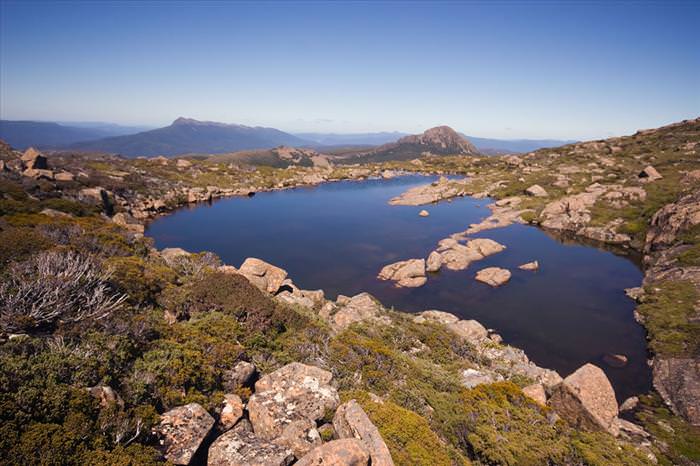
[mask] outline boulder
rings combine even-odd
[[[481,371],[473,369],[464,369],[461,374],[461,382],[464,387],[469,388],[473,388],[479,385],[486,384],[490,384],[496,381],[496,378],[491,374]]]
[[[178,159],[176,163],[176,167],[179,168],[187,168],[192,166],[192,163],[189,161],[185,159]]]
[[[392,466],[394,464],[389,451],[378,430],[372,423],[360,405],[355,400],[351,400],[338,407],[333,419],[333,424],[336,434],[340,439],[349,438],[354,438],[360,441],[366,450],[370,453],[371,463],[372,466]]]
[[[228,430],[236,424],[243,415],[245,405],[239,396],[234,394],[226,394],[224,396],[223,407],[222,407],[219,419],[219,425],[222,431]]]
[[[65,171],[61,171],[63,172],[56,173],[53,178],[57,181],[61,181],[66,182],[74,181],[74,176],[72,173]]]
[[[329,317],[331,325],[335,331],[342,331],[350,325],[356,322],[364,321],[378,318],[383,307],[368,293],[361,293],[346,300],[342,300],[344,303],[333,315]],[[341,297],[339,296],[337,302],[341,304]]]
[[[257,370],[254,364],[244,361],[240,361],[231,369],[223,371],[222,382],[223,388],[228,391],[234,391],[239,388],[251,386],[254,381]]]
[[[114,405],[124,408],[124,402],[117,392],[109,386],[95,386],[87,389],[91,396],[98,400],[101,408],[107,408]]]
[[[437,251],[441,254],[442,260],[442,264],[451,270],[465,270],[472,262],[480,260],[486,257],[497,253],[503,251],[506,247],[493,240],[484,238],[479,238],[468,241],[465,245],[461,244],[454,238],[445,238],[439,242]]]
[[[42,170],[48,170],[48,161],[46,157],[40,152],[34,148],[30,147],[22,155],[21,159],[27,169]]]
[[[370,460],[370,456],[361,441],[354,438],[345,438],[331,441],[315,448],[295,463],[295,466],[367,466]]]
[[[187,405],[175,408],[163,414],[159,425],[155,428],[155,432],[160,438],[160,442],[163,449],[165,458],[172,463],[178,465],[188,465],[197,451],[200,445],[211,430],[215,422],[214,418],[201,406],[195,402]]]
[[[509,270],[497,267],[488,267],[477,272],[475,277],[477,281],[480,281],[494,287],[500,286],[510,280],[511,276],[511,272]]]
[[[257,258],[247,258],[239,268],[239,272],[242,274],[257,287],[263,291],[273,294],[277,292],[287,276],[287,272],[282,269]]]
[[[518,268],[522,270],[531,271],[535,271],[539,269],[539,265],[538,261],[533,261],[520,265]]]
[[[544,197],[549,196],[547,192],[544,188],[537,184],[536,184],[529,187],[525,190],[525,193],[530,196],[539,197]]]
[[[639,173],[638,177],[645,180],[650,182],[655,181],[662,178],[662,175],[651,165],[646,167]]]
[[[523,388],[522,390],[525,395],[541,404],[542,405],[546,405],[547,400],[545,391],[543,386],[539,383],[534,383]]]
[[[569,422],[575,428],[594,431],[606,431],[614,435],[618,435],[618,428],[615,422],[618,412],[618,407],[614,391],[608,379],[603,371],[595,365],[589,363],[583,366],[567,377],[558,385],[554,388],[549,401],[550,406],[563,418]]]
[[[403,287],[419,287],[426,283],[427,279],[426,276],[425,263],[425,259],[409,259],[411,260],[401,261],[386,266],[378,273],[378,278],[382,280],[391,280],[396,282],[396,286]]]
[[[424,217],[425,217],[429,216],[429,212],[426,210],[422,210],[419,212],[419,216]]]
[[[436,251],[432,251],[429,255],[426,261],[426,272],[435,272],[439,271],[442,265],[442,257],[440,253]]]
[[[316,422],[338,405],[339,399],[336,389],[329,385],[332,378],[331,373],[316,367],[297,363],[291,363],[261,378],[255,385],[256,390],[248,402],[249,417],[256,435],[261,439],[274,442],[290,448],[298,458],[322,442],[316,428]]]
[[[457,322],[448,324],[447,327],[453,332],[464,339],[466,341],[473,343],[487,338],[488,334],[487,329],[476,320],[460,320]]]
[[[619,409],[620,412],[632,410],[636,408],[639,402],[639,398],[635,396],[627,398],[620,406]]]
[[[41,179],[52,180],[54,179],[54,175],[53,171],[44,169],[38,169],[28,168],[22,172],[22,175],[30,178],[37,179]]]
[[[459,320],[459,318],[453,314],[447,312],[436,310],[427,310],[420,313],[414,317],[414,322],[419,323],[423,323],[427,321],[433,322],[445,325],[457,323]]]
[[[656,357],[653,364],[653,386],[676,414],[681,416],[693,425],[700,426],[700,360],[691,358],[666,358]]]
[[[294,460],[294,454],[290,449],[259,438],[252,432],[240,424],[217,438],[210,447],[208,453],[208,466],[290,466]]]

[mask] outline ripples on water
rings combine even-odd
[[[413,289],[396,289],[391,282],[382,282],[374,278],[383,265],[403,259],[426,257],[439,240],[459,231],[489,215],[488,200],[461,198],[435,205],[412,207],[387,205],[388,200],[411,187],[429,182],[431,177],[408,176],[389,180],[350,181],[325,184],[317,187],[262,193],[250,198],[232,198],[184,209],[156,220],[148,227],[147,234],[155,239],[157,247],[180,247],[193,252],[207,250],[217,253],[225,263],[239,266],[246,257],[257,257],[286,269],[297,285],[306,289],[324,289],[327,298],[367,291],[377,297],[384,305],[411,312],[427,309],[439,309],[477,320],[501,334],[505,342],[524,349],[532,360],[540,365],[555,369],[565,376],[586,362],[593,362],[605,370],[615,387],[619,399],[648,391],[650,379],[643,329],[633,319],[634,303],[624,295],[623,289],[641,284],[642,272],[632,259],[588,246],[563,243],[536,228],[520,225],[481,232],[473,236],[491,238],[507,246],[505,251],[472,264],[466,271],[443,271],[430,275],[427,285]],[[509,268],[514,274],[508,284],[495,289],[474,280],[475,271],[488,266]],[[625,368],[608,368],[601,360],[604,353],[622,353],[630,359]],[[541,262],[538,272],[521,271],[516,266],[533,260]],[[428,218],[419,217],[418,212],[425,208],[431,213]]]

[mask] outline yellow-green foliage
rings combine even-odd
[[[356,399],[363,408],[372,422],[379,430],[390,451],[395,464],[399,466],[435,466],[466,465],[470,464],[469,460],[450,446],[441,441],[431,429],[427,420],[414,412],[403,408],[390,401],[379,403],[373,402],[366,392],[351,392],[343,395],[343,399]]]
[[[700,298],[697,291],[692,283],[684,281],[666,281],[660,283],[656,283],[647,287],[644,303],[638,307],[638,311],[643,318],[650,341],[649,345],[653,352],[660,355],[671,356],[696,355],[700,349],[700,323],[694,320],[695,306]]]
[[[142,305],[155,303],[157,296],[167,285],[175,282],[177,277],[176,273],[164,264],[158,264],[137,256],[129,256],[125,257],[113,257],[106,260],[104,266],[113,271],[112,280],[117,287],[129,296],[129,301],[135,305]]]
[[[672,414],[665,406],[658,395],[647,395],[641,397],[639,406],[635,414],[639,422],[657,441],[656,443],[662,445],[660,464],[669,466],[673,465],[700,464],[700,427],[690,425],[681,418]]]

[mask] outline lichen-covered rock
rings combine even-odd
[[[333,420],[333,424],[336,434],[340,438],[354,438],[359,440],[370,454],[372,466],[393,466],[393,461],[390,453],[376,426],[371,422],[365,412],[355,400],[351,400],[338,407]]]
[[[239,272],[258,288],[265,292],[272,293],[276,293],[287,276],[287,272],[282,269],[257,258],[247,258],[239,268]]]
[[[243,426],[236,426],[216,439],[209,449],[207,466],[290,466],[294,460],[294,454],[290,449],[261,439]]]
[[[494,381],[502,380],[502,376],[484,371],[469,368],[462,371],[461,376],[461,382],[464,387],[469,388],[473,388],[479,385],[486,384],[490,384],[496,382]]]
[[[340,306],[336,312],[329,317],[331,325],[335,331],[342,331],[350,325],[354,323],[378,318],[383,307],[368,293],[361,293],[345,300],[339,296],[337,301]]]
[[[215,422],[214,418],[201,406],[195,402],[187,405],[175,408],[163,414],[159,425],[154,429],[156,434],[160,437],[160,441],[166,459],[176,465],[188,465],[197,451],[200,445],[211,430]]]
[[[219,418],[219,428],[224,431],[233,427],[243,415],[245,405],[239,396],[235,394],[226,394],[224,397],[223,406]]]
[[[275,442],[292,449],[297,457],[307,452],[320,443],[320,436],[316,430],[316,421],[321,419],[326,413],[334,409],[340,403],[336,389],[329,385],[332,378],[331,373],[319,368],[298,363],[291,363],[261,378],[255,385],[255,393],[248,402],[249,417],[257,436],[262,439]]]
[[[700,360],[691,358],[672,358],[656,357],[653,363],[653,381],[654,387],[675,413],[682,416],[693,425],[700,425]]]
[[[344,439],[334,440],[317,447],[300,459],[294,466],[367,466],[369,462],[370,456],[362,443],[358,440],[354,438],[346,438]]]
[[[488,267],[477,272],[475,277],[477,281],[480,281],[489,285],[495,287],[502,285],[509,281],[511,277],[511,273],[509,270],[497,267]]]
[[[390,280],[395,281],[397,286],[402,287],[419,287],[427,282],[426,274],[425,259],[409,259],[411,260],[400,261],[386,266],[378,273],[378,278],[382,280]]]
[[[455,323],[459,321],[459,318],[453,314],[447,312],[436,310],[427,310],[417,314],[414,318],[414,322],[419,323],[423,323],[428,321],[445,325]]]
[[[460,320],[456,322],[447,324],[447,328],[462,338],[466,341],[473,343],[477,341],[485,339],[488,335],[488,332],[486,328],[476,320]]]
[[[618,412],[618,407],[614,391],[604,372],[599,368],[591,364],[586,364],[564,379],[559,385],[555,387],[549,401],[550,406],[563,418],[576,428],[595,431],[606,431],[614,435],[618,435],[618,427],[615,422]]]

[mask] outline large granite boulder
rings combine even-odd
[[[160,439],[160,443],[166,459],[176,465],[188,465],[197,451],[202,442],[214,426],[215,420],[203,407],[196,403],[186,405],[175,408],[163,414],[160,422],[153,431]]]
[[[48,161],[46,157],[40,152],[34,148],[30,146],[24,153],[21,158],[22,162],[23,162],[27,169],[36,170],[48,170]]]
[[[282,269],[257,258],[247,258],[239,268],[239,272],[247,278],[250,282],[263,291],[273,294],[277,292],[287,276],[287,272]]]
[[[426,272],[435,272],[439,271],[442,265],[442,257],[440,253],[436,251],[432,251],[429,255],[426,261]]]
[[[395,281],[397,286],[402,287],[419,287],[426,283],[426,264],[424,259],[408,259],[410,260],[400,261],[386,266],[378,273],[378,278],[382,280],[390,280]]]
[[[222,381],[223,387],[226,391],[232,392],[239,388],[251,386],[256,376],[257,370],[254,364],[246,361],[239,361],[232,369],[226,370],[223,373]]]
[[[286,447],[261,439],[243,425],[238,425],[216,439],[209,449],[207,466],[288,466],[292,464],[295,458],[294,453]]]
[[[249,416],[256,436],[263,440],[270,441],[291,449],[298,458],[320,444],[321,440],[316,428],[316,421],[320,420],[326,413],[336,408],[339,402],[337,390],[329,385],[332,378],[331,373],[319,368],[298,363],[291,363],[261,378],[255,385],[256,391],[248,403]]]
[[[371,458],[362,442],[354,438],[345,438],[331,441],[315,448],[294,464],[297,466],[367,466]]]
[[[620,433],[616,420],[618,413],[618,407],[614,391],[604,372],[596,366],[589,363],[581,367],[555,387],[549,401],[550,406],[563,418],[569,422],[575,428],[594,431],[606,431],[614,435]]]
[[[355,400],[351,400],[338,407],[333,420],[333,424],[336,434],[340,438],[354,438],[359,440],[370,454],[372,466],[393,466],[393,461],[391,455],[378,430],[372,423],[360,405]]]

